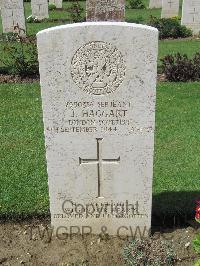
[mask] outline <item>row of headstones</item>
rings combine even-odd
[[[25,34],[26,30],[25,21],[23,0],[0,0],[1,12],[3,28],[3,33],[12,32],[16,32],[16,27],[20,29],[21,33]],[[200,0],[183,0],[182,24],[193,30],[194,34],[198,34],[200,30]],[[161,17],[173,17],[178,16],[179,10],[179,0],[150,0],[149,8],[162,8],[162,12]],[[32,16],[39,19],[48,18],[48,0],[31,0]],[[55,4],[57,8],[62,8],[62,0],[49,0],[49,4]],[[123,0],[119,1],[123,3]]]
[[[23,0],[0,0],[1,14],[2,19],[3,31],[4,33],[13,32],[19,32],[19,30],[22,36],[26,33],[26,25],[25,20],[24,5]],[[39,20],[50,17],[49,16],[48,11],[48,0],[31,0],[32,17],[37,17],[38,21]],[[53,4],[58,8],[62,8],[62,0],[49,0],[49,4]]]
[[[200,0],[183,0],[182,11],[182,15],[181,24],[186,26],[192,30],[197,35],[200,31]],[[150,8],[162,8],[161,17],[164,18],[178,17],[179,13],[179,0],[150,0],[149,7]]]
[[[48,8],[48,4],[52,4],[55,5],[56,8],[62,8],[62,0],[49,0],[49,3],[48,0],[31,0],[32,17],[37,17],[38,20],[43,20],[41,19],[49,18]]]

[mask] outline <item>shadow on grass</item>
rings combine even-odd
[[[14,213],[10,214],[1,214],[0,217],[0,223],[13,222],[28,222],[32,223],[32,222],[40,220],[42,224],[42,222],[46,222],[50,223],[50,213],[32,213],[28,214],[24,213]]]
[[[186,191],[182,192],[164,192],[153,196],[152,217],[152,226],[175,227],[173,226],[179,227],[191,225],[193,225],[193,221],[195,224],[195,213],[196,201],[200,196],[200,191],[193,191],[189,192]]]

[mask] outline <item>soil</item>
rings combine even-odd
[[[44,221],[41,225],[41,220],[26,222],[15,223],[17,222],[8,222],[0,224],[0,265],[14,266],[23,265],[38,266],[42,265],[63,266],[77,266],[81,265],[88,266],[92,266],[96,265],[101,266],[107,266],[111,265],[121,266],[125,265],[125,263],[122,255],[124,246],[128,243],[128,239],[121,239],[118,237],[87,235],[84,236],[78,235],[52,237],[47,237],[46,232],[43,236],[42,232],[48,224],[48,221]],[[158,256],[156,252],[163,241],[169,239],[176,256],[176,261],[174,265],[187,266],[192,266],[194,262],[198,257],[193,250],[191,241],[197,233],[200,233],[200,229],[195,229],[189,226],[188,228],[169,230],[164,235],[155,230],[152,237],[154,244],[154,248],[157,247],[153,256]],[[40,228],[40,235],[38,229],[38,228]]]
[[[16,75],[10,75],[0,74],[0,84],[3,83],[28,83],[39,82],[39,76],[29,77],[24,77],[24,78],[20,76]]]

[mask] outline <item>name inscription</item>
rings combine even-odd
[[[153,129],[150,127],[140,127],[134,126],[134,118],[130,116],[130,111],[132,107],[132,103],[129,101],[120,101],[113,100],[109,101],[100,101],[96,102],[88,101],[70,101],[66,102],[65,107],[65,116],[63,120],[65,125],[60,126],[46,127],[47,131],[51,131],[53,133],[89,133],[114,132],[112,133],[119,132],[122,128],[127,134],[136,133],[140,133],[138,134],[147,133],[152,133]]]

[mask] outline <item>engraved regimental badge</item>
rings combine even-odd
[[[71,75],[76,85],[84,91],[89,94],[98,95],[104,95],[109,94],[113,92],[120,86],[124,79],[125,75],[125,63],[122,55],[120,51],[114,46],[108,43],[98,41],[94,42],[91,42],[79,48],[74,55],[72,59],[71,66]]]

